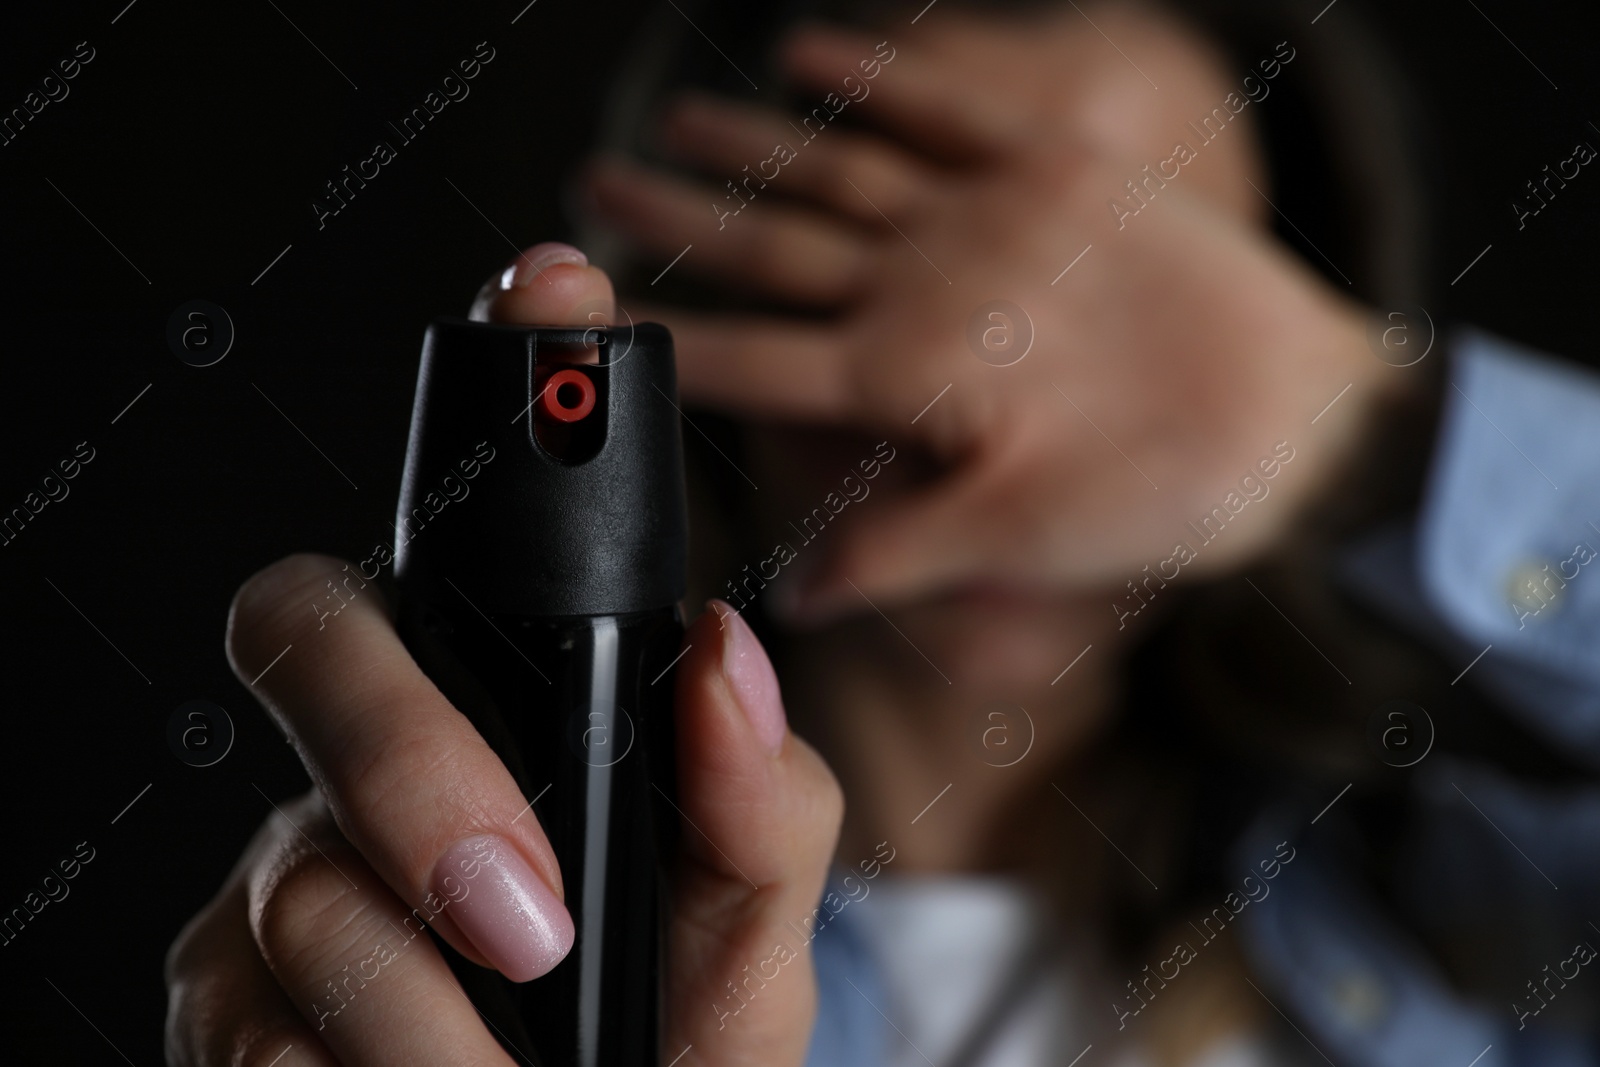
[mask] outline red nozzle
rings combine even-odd
[[[550,376],[539,396],[540,407],[546,415],[564,423],[578,422],[590,414],[596,403],[596,391],[594,383],[587,375],[575,369],[568,368],[556,372]]]

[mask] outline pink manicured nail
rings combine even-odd
[[[724,602],[713,600],[707,606],[717,612],[727,633],[723,653],[723,669],[742,709],[757,735],[769,752],[775,754],[781,750],[788,729],[777,678],[769,660],[755,635],[739,614]]]
[[[573,921],[561,901],[508,842],[494,835],[480,835],[457,840],[437,862],[433,876],[433,890],[445,899],[456,924],[497,969],[513,981],[523,982],[547,973],[567,955],[575,940]]]
[[[501,277],[500,288],[504,290],[525,287],[549,267],[564,263],[587,266],[588,261],[583,252],[572,246],[557,242],[543,242],[528,248],[507,265]]]

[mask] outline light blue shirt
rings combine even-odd
[[[1382,531],[1351,547],[1343,566],[1351,588],[1467,670],[1457,684],[1480,687],[1523,727],[1575,762],[1600,771],[1600,428],[1600,377],[1478,331],[1454,338],[1435,456],[1418,517],[1406,528]],[[1491,985],[1507,994],[1490,1002],[1466,998],[1453,988],[1418,936],[1341,864],[1343,827],[1338,809],[1309,829],[1314,811],[1287,800],[1264,813],[1232,853],[1240,874],[1281,840],[1293,839],[1300,854],[1273,884],[1272,893],[1243,911],[1237,929],[1253,979],[1318,1051],[1340,1067],[1600,1067],[1593,1005],[1600,1002],[1600,959],[1552,996],[1588,1001],[1587,1031],[1541,1020],[1526,985],[1550,973],[1519,960]],[[1509,924],[1539,943],[1599,942],[1600,874],[1600,787],[1592,782],[1556,789],[1438,752],[1416,765],[1397,891],[1404,909],[1447,931]],[[812,943],[821,1000],[807,1067],[879,1067],[888,1041],[900,1040],[875,1006],[883,1004],[881,973],[847,909]]]

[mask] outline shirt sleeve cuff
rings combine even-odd
[[[1593,574],[1600,531],[1600,377],[1475,330],[1461,334],[1453,352],[1438,447],[1420,515],[1415,558],[1423,596],[1461,637],[1570,682],[1600,684],[1600,575]]]

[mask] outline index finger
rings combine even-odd
[[[635,313],[667,325],[673,333],[680,391],[685,401],[725,412],[821,423],[850,422],[865,412],[845,346],[834,327],[754,316],[702,315],[661,308],[635,309]]]
[[[834,27],[811,26],[797,31],[780,46],[784,70],[804,88],[830,94],[834,101],[812,113],[820,119],[835,111],[858,110],[884,130],[934,158],[958,162],[994,155],[1028,134],[1029,115],[1001,95],[983,91],[968,78],[952,76],[952,64],[934,51],[926,34],[912,45]]]
[[[390,623],[376,589],[347,564],[324,555],[291,555],[250,578],[238,592],[230,612],[227,648],[232,666],[288,736],[326,799],[340,829],[396,894],[414,908],[427,908],[438,931],[458,950],[520,982],[547,973],[574,944],[574,925],[562,901],[560,868],[544,835],[511,774],[467,719],[453,707],[416,665]],[[352,596],[335,614],[323,602],[330,582]]]

